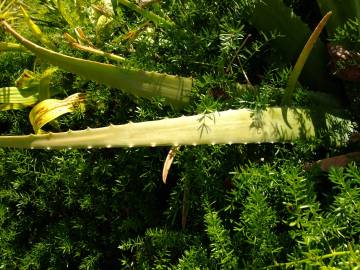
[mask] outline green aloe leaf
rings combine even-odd
[[[119,67],[114,65],[101,63],[93,61],[72,57],[52,51],[37,45],[28,40],[15,31],[5,20],[1,22],[3,27],[17,39],[20,43],[37,56],[47,61],[53,65],[57,66],[69,72],[75,73],[88,79],[97,81],[137,96],[149,98],[159,96],[164,97],[167,102],[177,107],[185,106],[190,101],[190,94],[192,87],[192,78],[182,77],[154,72],[150,72]]]
[[[53,95],[55,94],[50,88],[50,83],[52,78],[54,74],[58,69],[55,67],[51,67],[47,69],[39,76],[39,101],[41,101],[49,98]]]
[[[312,31],[310,29],[299,17],[295,15],[293,11],[284,4],[282,0],[262,0],[256,2],[255,8],[252,16],[250,20],[257,30],[262,32],[269,36],[275,32],[280,33],[281,37],[274,39],[271,44],[285,63],[290,63],[294,62],[301,51]],[[317,42],[313,48],[312,53],[304,67],[303,71],[300,77],[301,83],[305,85],[310,86],[312,90],[335,91],[337,90],[333,84],[329,82],[327,72],[328,58],[326,49],[323,43]]]
[[[0,147],[35,148],[83,148],[104,147],[108,148],[115,147],[164,146],[192,145],[207,144],[260,143],[291,142],[300,139],[304,140],[313,138],[317,135],[318,129],[309,115],[311,111],[300,109],[289,109],[286,122],[282,115],[282,108],[269,108],[263,111],[254,111],[246,109],[231,110],[204,115],[185,116],[177,118],[120,125],[111,125],[107,127],[57,133],[17,136],[0,136]],[[347,142],[349,133],[353,130],[352,123],[328,114],[325,119],[327,133],[333,143],[339,145]],[[287,120],[292,126],[287,125]]]
[[[54,68],[47,68],[43,73],[37,74],[28,70],[24,70],[24,71],[15,82],[15,86],[11,87],[4,87],[0,88],[0,110],[22,109],[26,107],[34,104],[41,100],[41,97],[46,97],[48,98],[58,93],[58,91],[49,89],[49,86],[52,74],[58,69]]]
[[[55,46],[41,30],[34,22],[26,11],[22,6],[20,6],[21,12],[22,10],[23,17],[28,26],[35,38],[39,41],[45,46],[54,50]]]
[[[284,96],[282,102],[282,106],[291,106],[291,101],[298,79],[309,56],[321,32],[325,26],[330,17],[332,13],[328,12],[319,23],[309,38],[297,60],[297,61],[289,77],[287,86],[285,90]]]
[[[336,28],[345,24],[349,19],[353,19],[360,18],[360,1],[356,0],[317,0],[317,2],[323,15],[332,10],[333,15],[332,18],[327,25],[326,28],[330,35],[334,33]]]

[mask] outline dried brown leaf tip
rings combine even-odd
[[[181,146],[172,146],[168,153],[168,154],[164,163],[162,174],[162,179],[164,184],[166,184],[168,174],[171,166],[173,162],[175,156],[178,151],[179,151],[180,147]]]

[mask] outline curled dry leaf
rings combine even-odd
[[[166,184],[168,173],[170,169],[172,163],[176,154],[180,148],[182,146],[173,146],[169,151],[169,152],[164,163],[162,174],[162,179],[164,184]]]
[[[73,112],[77,109],[84,110],[85,94],[77,93],[70,96],[63,100],[53,99],[47,99],[37,104],[31,111],[29,115],[30,121],[34,129],[35,133],[42,133],[41,128],[46,124],[52,121],[58,117],[69,112]]]

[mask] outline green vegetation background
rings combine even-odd
[[[317,139],[311,142],[298,142],[294,144],[230,145],[183,147],[176,157],[166,185],[161,182],[161,170],[168,151],[168,147],[91,150],[66,150],[56,151],[0,149],[0,269],[257,269],[274,267],[304,269],[353,269],[360,264],[359,244],[360,228],[360,168],[355,164],[325,173],[316,168],[308,169],[306,165],[321,158],[347,152],[349,148],[334,149]],[[192,104],[180,113],[163,104],[161,99],[145,100],[127,96],[118,91],[87,81],[68,73],[59,73],[52,85],[62,90],[59,99],[79,91],[86,93],[88,98],[87,112],[64,116],[58,120],[58,130],[77,129],[148,120],[241,107],[256,108],[279,105],[292,63],[270,62],[266,59],[277,59],[276,53],[269,44],[278,35],[266,36],[256,31],[247,21],[250,1],[173,0],[151,8],[157,13],[170,17],[181,30],[158,29],[142,32],[135,40],[125,41],[120,37],[138,26],[143,19],[127,8],[116,8],[117,15],[108,28],[95,36],[92,41],[103,50],[125,55],[131,66],[173,74],[193,77],[197,80]],[[61,32],[68,27],[63,17],[39,7],[49,2],[38,0],[26,3],[38,9],[37,22],[48,35],[58,42],[59,50],[65,53],[106,62],[106,59],[72,49],[62,41]],[[35,58],[29,54],[3,53],[0,58],[0,86],[10,86],[25,68],[32,70]],[[0,129],[3,134],[27,134],[32,132],[28,117],[29,110],[0,112]],[[320,12],[308,1],[285,1],[312,26],[321,19]],[[243,91],[238,89],[237,83],[246,84],[245,71],[251,83],[259,86],[257,90]],[[300,88],[294,100],[298,105],[308,105],[311,101]],[[1,32],[0,37],[4,41],[10,38]],[[244,46],[243,41],[248,34],[252,35]],[[91,36],[93,29],[84,29]]]

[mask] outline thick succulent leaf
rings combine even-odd
[[[262,0],[256,2],[255,9],[250,21],[258,30],[264,33],[268,36],[275,32],[281,33],[281,37],[274,39],[271,44],[281,57],[284,62],[291,63],[296,60],[308,38],[311,34],[310,28],[297,16],[293,12],[290,8],[286,7],[282,0]],[[301,83],[305,85],[310,86],[312,90],[335,91],[337,90],[333,84],[329,82],[327,71],[328,59],[326,49],[323,43],[317,42],[314,47],[310,56],[304,68],[300,77]]]
[[[154,13],[143,8],[142,8],[134,3],[131,2],[127,0],[118,0],[118,3],[127,7],[133,10],[149,20],[160,26],[165,27],[170,27],[168,28],[175,26],[174,22],[171,21],[163,18]]]
[[[192,85],[192,78],[183,77],[154,72],[150,72],[119,67],[113,65],[96,62],[68,56],[47,49],[37,45],[26,39],[14,30],[6,21],[1,21],[2,26],[9,32],[23,45],[39,57],[44,59],[50,63],[63,69],[69,72],[75,73],[88,79],[95,80],[99,82],[115,88],[120,89],[136,96],[151,98],[157,96],[163,96],[167,102],[177,107],[183,106],[189,102]]]
[[[169,151],[165,161],[164,164],[162,174],[162,179],[164,184],[166,184],[168,174],[171,166],[174,160],[176,153],[179,151],[180,147],[181,146],[173,146]]]
[[[15,86],[11,87],[4,87],[0,88],[0,110],[22,109],[26,107],[34,104],[41,100],[40,96],[44,96],[49,97],[59,92],[55,90],[50,90],[49,87],[51,77],[58,68],[49,68],[39,75],[33,72],[28,70],[24,70],[23,72],[15,82]]]
[[[105,52],[100,50],[93,47],[83,45],[77,42],[77,40],[69,34],[65,32],[64,37],[72,47],[76,48],[83,51],[89,52],[93,54],[103,56],[118,62],[121,62],[125,61],[125,58],[114,54]]]
[[[335,168],[346,167],[349,163],[354,162],[360,162],[360,152],[352,152],[346,154],[332,157],[320,160],[319,159],[316,163],[320,168],[322,171],[329,172],[331,168]]]
[[[290,105],[292,96],[296,86],[296,84],[306,62],[321,32],[329,19],[331,15],[331,12],[328,12],[319,23],[318,25],[309,38],[297,60],[297,61],[289,77],[287,87],[286,87],[282,103],[283,106],[288,106]]]
[[[39,84],[39,101],[41,101],[49,98],[56,93],[55,91],[51,91],[50,87],[50,83],[53,76],[58,69],[55,67],[51,67],[47,69],[40,75]]]
[[[345,24],[347,20],[352,19],[360,18],[360,1],[358,0],[351,1],[339,0],[317,0],[318,4],[323,15],[332,10],[333,14],[332,18],[328,23],[326,28],[330,34],[333,34],[336,28]]]
[[[214,144],[291,142],[300,139],[304,140],[313,138],[320,132],[327,135],[332,143],[339,145],[345,143],[349,140],[349,133],[354,129],[351,122],[326,114],[322,119],[319,111],[314,112],[301,109],[289,109],[287,117],[289,126],[282,116],[282,108],[268,108],[267,110],[255,112],[247,109],[232,110],[220,112],[215,112],[210,115],[198,115],[138,123],[132,123],[121,125],[111,125],[107,127],[57,133],[52,133],[41,135],[9,136],[0,136],[0,147],[35,148],[83,148],[104,147],[108,148],[115,147],[154,146],[170,145],[174,146],[183,145]],[[318,121],[313,121],[311,115],[315,115]],[[318,127],[319,123],[323,126]]]
[[[39,81],[35,79],[35,73],[27,69],[26,68],[16,80],[15,82],[15,86],[19,88],[33,87],[37,87],[39,85]]]
[[[25,109],[28,105],[29,107],[29,105],[17,103],[9,103],[5,104],[0,104],[0,111],[15,110],[20,110]]]

